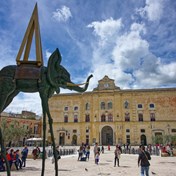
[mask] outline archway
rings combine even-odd
[[[110,126],[106,126],[102,128],[101,133],[101,137],[102,145],[113,145],[113,130]]]
[[[73,135],[72,140],[72,145],[77,145],[77,136],[75,135]]]
[[[142,136],[141,134],[141,144],[143,145],[147,145],[146,135],[145,137],[144,133]]]

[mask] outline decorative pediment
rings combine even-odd
[[[104,78],[98,81],[98,87],[93,90],[112,90],[117,89],[115,90],[120,90],[120,88],[116,86],[113,79],[111,79],[106,75],[105,74]]]

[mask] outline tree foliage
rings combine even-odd
[[[157,136],[153,136],[152,139],[153,144],[165,144],[163,145],[170,143],[174,144],[175,146],[176,142],[176,135],[159,135]]]
[[[27,129],[21,126],[20,125],[18,121],[16,120],[9,122],[8,123],[6,119],[2,119],[1,124],[2,134],[4,138],[4,144],[7,145],[10,143],[14,144],[15,146],[19,145],[19,141],[23,138],[28,134],[29,134],[30,131]]]

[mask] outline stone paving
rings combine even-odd
[[[59,160],[58,164],[59,170],[58,175],[61,176],[118,176],[139,176],[140,174],[140,169],[137,165],[137,163],[138,155],[126,154],[122,154],[120,160],[120,167],[114,167],[113,158],[114,160],[114,149],[112,146],[110,151],[107,151],[107,149],[105,149],[105,153],[100,155],[100,161],[98,165],[95,164],[92,149],[89,161],[77,161],[77,154],[73,155],[66,156],[62,156],[61,160]],[[150,170],[150,176],[154,175],[159,176],[176,176],[176,157],[168,157],[152,156],[152,160],[149,162],[151,163]],[[35,160],[31,159],[27,159],[27,166],[24,168],[20,170],[16,171],[11,171],[11,176],[40,176],[41,172],[42,160],[40,159]],[[55,176],[54,164],[52,164],[51,159],[52,158],[48,158],[46,159],[45,176]],[[0,176],[7,176],[6,172],[0,172]]]

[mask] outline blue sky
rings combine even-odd
[[[51,1],[49,0],[41,1],[7,0],[1,0],[0,5],[0,69],[7,65],[16,65],[16,57],[35,4],[37,1],[44,62],[46,67],[48,58],[53,51],[58,47],[62,55],[62,60],[61,64],[68,70],[71,75],[71,80],[76,83],[81,83],[85,81],[88,75],[93,74],[88,91],[90,91],[97,86],[99,80],[106,75],[115,80],[116,85],[122,89],[158,88],[161,87],[176,87],[176,1],[172,0],[106,0],[59,0]],[[41,109],[40,100],[38,93],[34,94],[26,94],[20,93],[6,110],[8,112],[21,112],[21,110],[29,110],[41,114]],[[35,52],[31,49],[30,57],[35,57]],[[61,93],[68,92],[62,89]]]

